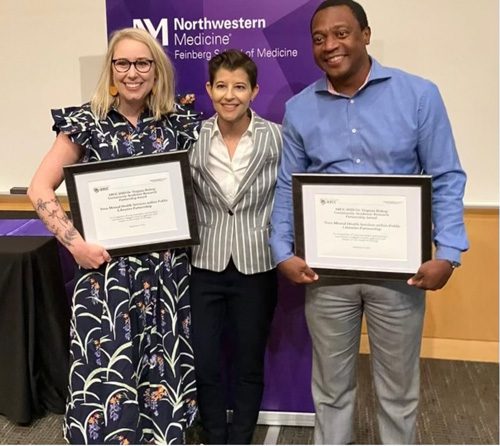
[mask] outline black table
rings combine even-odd
[[[0,236],[0,414],[4,415],[14,422],[22,424],[30,423],[34,417],[48,411],[55,413],[63,413],[67,391],[69,348],[69,332],[70,310],[64,287],[59,258],[56,238],[43,236]]]

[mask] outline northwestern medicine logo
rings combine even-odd
[[[192,31],[201,32],[199,35],[201,43],[209,44],[210,43],[215,43],[213,34],[205,36],[203,31],[218,30],[226,31],[231,30],[258,29],[262,29],[266,28],[266,20],[263,18],[245,18],[241,17],[236,19],[209,19],[205,17],[193,20],[188,20],[177,17],[173,19],[174,43],[179,44],[186,43],[186,35],[179,35],[178,32]],[[167,18],[161,18],[156,27],[148,17],[144,19],[133,19],[133,27],[143,29],[149,32],[153,37],[157,39],[165,46],[169,46],[169,23]]]
[[[161,32],[161,39],[159,39],[164,47],[169,45],[168,22],[168,18],[162,18],[159,23],[157,27],[154,26],[150,19],[146,18],[147,19],[133,19],[133,27],[143,29],[149,32],[153,37],[157,39]]]

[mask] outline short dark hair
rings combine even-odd
[[[257,66],[253,60],[244,52],[236,49],[229,49],[216,55],[210,59],[208,63],[209,79],[210,86],[213,84],[217,71],[222,68],[226,69],[230,71],[234,71],[239,68],[243,69],[247,73],[249,80],[252,89],[256,87],[258,71]]]
[[[318,12],[322,10],[330,7],[341,6],[346,6],[350,8],[353,14],[357,20],[360,26],[361,30],[363,30],[369,26],[367,17],[365,12],[363,8],[360,4],[353,0],[325,0],[317,7],[313,14],[311,18],[310,25],[310,29],[312,32],[312,23],[315,16]]]

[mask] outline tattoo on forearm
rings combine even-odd
[[[51,232],[66,246],[71,246],[72,242],[77,236],[78,234],[71,221],[67,216],[60,203],[57,197],[46,201],[39,199],[36,201],[35,208],[40,218]]]
[[[61,206],[57,198],[55,198],[48,201],[43,201],[42,199],[38,199],[36,202],[35,209],[37,212],[40,211],[47,211],[48,209],[48,205],[52,203],[53,204]]]
[[[62,243],[67,246],[71,246],[72,242],[77,236],[77,232],[75,228],[71,227],[62,234],[59,237]]]

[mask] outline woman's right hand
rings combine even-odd
[[[68,247],[77,264],[86,269],[98,269],[103,263],[111,261],[111,257],[104,247],[99,245],[88,243],[83,240],[75,241]]]

